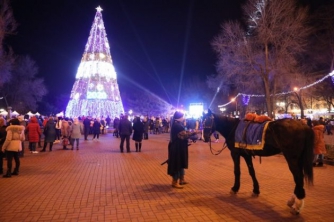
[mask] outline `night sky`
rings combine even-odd
[[[111,48],[111,53],[118,78],[121,93],[139,87],[130,82],[138,83],[166,100],[166,96],[160,85],[171,81],[178,81],[182,72],[184,82],[197,75],[204,82],[207,76],[215,73],[216,57],[210,45],[213,38],[219,33],[221,23],[228,20],[234,20],[241,17],[241,5],[246,0],[107,0],[103,1],[71,0],[11,0],[15,18],[19,25],[16,35],[7,40],[13,48],[16,54],[29,55],[35,60],[39,68],[39,76],[44,78],[50,94],[69,94],[75,81],[75,75],[87,42],[96,11],[96,7],[100,5],[103,9],[102,13],[107,35]],[[172,98],[172,103],[176,103],[176,98]],[[306,0],[303,2],[316,2]]]

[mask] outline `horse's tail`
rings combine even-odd
[[[306,132],[305,137],[306,135],[302,162],[303,160],[303,167],[305,182],[309,185],[313,185],[313,168],[314,148],[314,133],[312,129],[308,129]]]

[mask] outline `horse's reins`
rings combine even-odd
[[[221,150],[216,151],[216,150],[212,148],[211,141],[211,135],[210,138],[209,142],[210,152],[214,155],[219,155],[225,148],[226,150],[227,145],[226,140],[225,138],[225,141]],[[210,129],[209,134],[210,136],[212,133],[212,128],[213,124],[214,120],[213,122],[214,117],[211,114],[210,118],[211,120],[211,124],[208,128],[205,124],[204,122],[204,127],[202,128],[206,129],[204,128]],[[215,153],[213,152],[214,150],[215,152]]]

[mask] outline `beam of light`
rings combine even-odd
[[[208,108],[210,108],[212,104],[220,90],[222,85],[222,80],[217,88],[216,92],[213,97],[210,103]]]
[[[136,60],[128,53],[118,44],[114,45],[119,48],[124,54],[126,56],[130,59],[141,69],[153,80],[155,81],[155,82],[160,84],[159,80],[156,79],[155,76],[154,76],[147,70]]]
[[[177,107],[179,107],[179,103],[180,99],[182,85],[184,73],[185,62],[187,53],[188,46],[188,42],[191,25],[192,11],[193,5],[193,1],[191,1],[188,13],[187,22],[186,32],[184,48],[183,52],[182,65],[181,69],[180,78],[178,94],[177,103]]]
[[[160,101],[164,102],[164,103],[169,105],[172,106],[172,105],[165,100],[160,97],[143,86],[129,78],[123,75],[121,75],[123,76],[119,78],[122,78],[130,83],[136,87],[146,92],[147,93],[148,93],[159,100]]]
[[[148,54],[146,49],[133,24],[124,6],[123,1],[120,0],[119,2],[121,5],[122,9],[128,20],[134,33],[137,38],[138,42],[139,42],[141,47],[144,52],[144,53],[150,64],[159,82],[161,87],[165,93],[170,103],[171,103],[171,101],[167,93],[167,91],[162,82],[150,57]]]

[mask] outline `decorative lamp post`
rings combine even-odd
[[[238,114],[237,109],[237,99],[236,98],[232,98],[231,101],[234,102],[235,102],[235,116],[239,115]]]

